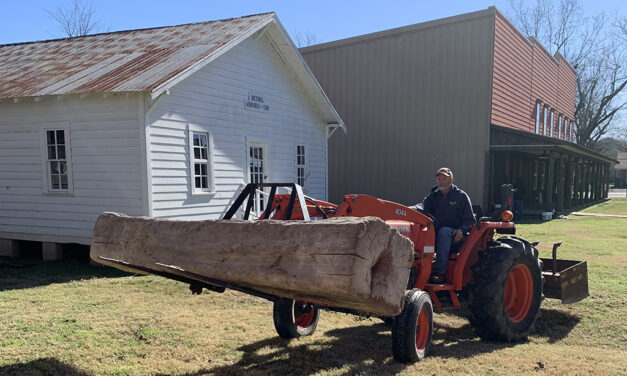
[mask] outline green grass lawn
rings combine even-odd
[[[627,199],[623,198],[615,198],[605,202],[589,207],[581,211],[585,213],[608,214],[627,215]]]
[[[627,374],[627,234],[627,219],[568,216],[569,219],[517,224],[518,235],[530,240],[539,240],[541,255],[549,258],[553,241],[564,241],[557,255],[562,258],[588,261],[590,297],[576,304],[564,305],[554,300],[545,300],[535,329],[526,343],[509,344],[479,340],[464,315],[436,314],[432,350],[429,356],[416,365],[397,364],[392,360],[390,329],[379,320],[323,311],[317,332],[312,336],[288,342],[277,337],[272,322],[272,304],[262,299],[230,291],[221,294],[206,292],[198,296],[191,295],[184,284],[157,277],[132,276],[109,268],[61,262],[40,262],[20,260],[26,267],[0,266],[0,375],[277,375],[300,374],[341,375],[425,375],[459,374],[490,375],[569,374],[612,375]],[[585,210],[596,213],[627,213],[627,200],[612,200]]]

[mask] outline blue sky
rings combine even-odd
[[[124,30],[164,26],[234,17],[270,11],[275,11],[288,32],[293,36],[298,32],[316,35],[319,42],[326,42],[377,31],[483,9],[493,5],[507,14],[509,7],[507,0],[482,1],[478,0],[444,0],[368,1],[316,0],[312,1],[228,0],[154,0],[150,1],[136,0],[93,0],[93,10],[108,31]],[[0,17],[0,44],[51,39],[63,36],[58,27],[44,10],[54,10],[58,7],[68,7],[72,0],[38,0],[12,1],[4,0]],[[582,0],[585,12],[590,15],[603,11],[607,13],[627,15],[627,3],[623,0]]]

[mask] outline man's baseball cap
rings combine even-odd
[[[452,178],[453,177],[453,173],[452,172],[449,168],[446,167],[442,167],[438,169],[435,174],[436,177],[441,174]]]

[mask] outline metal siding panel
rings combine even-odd
[[[329,139],[329,198],[336,203],[347,193],[365,193],[411,205],[421,200],[434,183],[433,171],[442,165],[448,165],[456,172],[456,182],[478,202],[482,202],[485,156],[488,147],[491,48],[494,14],[483,17],[460,21],[411,32],[360,41],[318,50],[305,51],[303,55],[348,128],[348,135],[337,132]]]
[[[495,27],[495,40],[492,106],[491,123],[520,130],[535,133],[535,105],[537,98],[556,110],[555,123],[559,113],[573,114],[574,110],[575,74],[564,60],[551,57],[537,42],[531,42],[516,30],[501,14],[497,12]]]
[[[532,47],[529,42],[512,27],[508,23],[501,15],[497,13],[495,27],[494,60],[492,110],[492,123],[527,131],[535,131],[534,117],[530,110],[534,107],[535,100],[532,100],[531,88],[532,82]]]

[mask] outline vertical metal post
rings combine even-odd
[[[553,268],[552,273],[554,276],[557,272],[557,251],[558,247],[563,243],[561,242],[556,242],[558,243],[554,243],[552,251],[552,258]]]
[[[551,156],[548,161],[547,171],[545,177],[545,206],[547,211],[553,211],[554,207],[553,206],[554,176],[555,164],[555,159]]]

